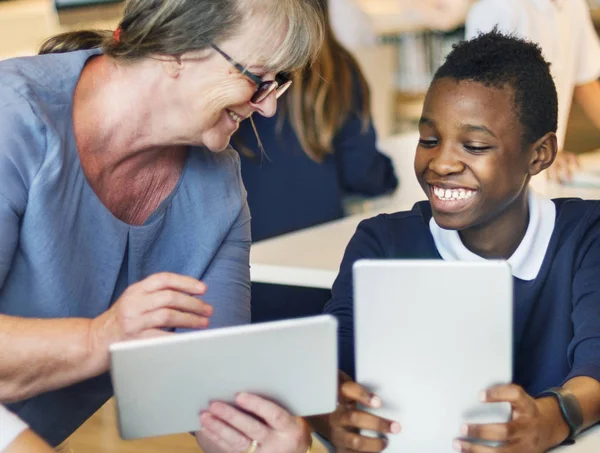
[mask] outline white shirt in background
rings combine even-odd
[[[379,33],[393,33],[406,31],[427,30],[452,30],[463,24],[472,0],[420,0],[416,2],[412,0],[328,0],[332,27],[336,36],[344,46],[352,50],[373,46]]]
[[[575,86],[584,84],[597,79],[600,75],[600,41],[593,25],[586,0],[480,0],[470,10],[466,23],[466,38],[471,39],[481,32],[490,31],[497,25],[500,31],[512,33],[527,40],[538,43],[542,49],[544,56],[550,63],[558,94],[559,108],[558,131],[558,141],[559,149],[563,149],[568,120]]]
[[[335,35],[342,45],[350,50],[354,50],[375,45],[376,43],[376,33],[370,18],[364,10],[353,0],[329,0],[329,10],[331,26]]]
[[[15,415],[1,405],[0,406],[0,452],[4,451],[16,438],[19,435],[27,428],[27,425]]]

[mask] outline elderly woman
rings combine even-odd
[[[240,122],[254,113],[270,117],[276,110],[276,99],[287,86],[280,74],[304,66],[317,53],[322,33],[322,18],[313,0],[127,0],[123,18],[115,33],[78,32],[54,37],[44,45],[41,56],[0,62],[0,340],[0,400],[54,446],[62,442],[110,397],[108,346],[117,341],[163,335],[177,329],[216,327],[249,323],[249,273],[250,219],[237,156],[228,145]],[[264,421],[250,427],[229,420],[236,409],[220,406],[203,415],[205,429],[199,440],[208,438],[229,451],[256,450],[256,441],[262,443],[258,451],[305,452],[309,437],[304,423],[252,395],[241,395],[238,402],[247,412],[256,413]],[[268,424],[270,413],[277,413],[276,427]]]

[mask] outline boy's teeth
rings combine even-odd
[[[462,188],[458,189],[445,189],[438,187],[434,186],[433,189],[434,194],[440,199],[446,201],[453,201],[457,200],[468,199],[472,197],[476,192]]]

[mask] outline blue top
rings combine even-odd
[[[600,202],[575,199],[553,200],[556,208],[556,220],[537,277],[528,281],[514,277],[514,383],[522,386],[533,396],[550,387],[559,385],[576,376],[588,376],[600,381],[600,236]],[[410,211],[375,217],[361,223],[346,250],[339,274],[333,287],[333,296],[325,308],[325,312],[336,315],[340,323],[340,368],[354,376],[353,299],[352,265],[361,258],[402,259],[442,259],[434,241],[429,225],[432,215],[429,202],[420,202]]]
[[[156,272],[167,271],[191,276],[203,280],[208,288],[204,300],[215,307],[211,328],[250,322],[250,283],[249,272],[250,218],[240,174],[239,159],[233,149],[217,154],[201,148],[190,148],[183,172],[175,189],[143,226],[131,226],[114,217],[96,196],[84,177],[75,143],[72,122],[73,92],[85,62],[99,51],[93,50],[0,61],[0,268],[0,313],[14,316],[44,318],[82,317],[93,318],[106,311],[128,286]],[[108,377],[104,375],[57,391],[50,392],[10,406],[14,411],[53,445],[59,444],[100,407],[113,394]]]
[[[249,121],[242,122],[237,137],[258,157],[249,157],[242,152],[242,177],[248,192],[248,201],[252,215],[252,240],[257,241],[341,218],[344,214],[342,202],[343,196],[351,194],[372,196],[395,190],[398,182],[390,159],[376,149],[376,135],[372,122],[364,133],[360,111],[352,111],[333,141],[333,154],[328,155],[322,163],[317,163],[306,155],[291,124],[286,117],[284,107],[280,109],[272,119],[254,115],[253,119],[267,155],[262,157],[257,145],[256,137]],[[363,105],[360,90],[355,90],[355,106]],[[277,126],[279,121],[283,121],[280,131]]]

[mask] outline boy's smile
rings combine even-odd
[[[447,183],[431,181],[432,182],[427,182],[430,194],[428,196],[432,205],[435,204],[435,210],[441,212],[449,214],[463,211],[469,207],[473,198],[477,193],[477,191],[465,187],[452,185]]]

